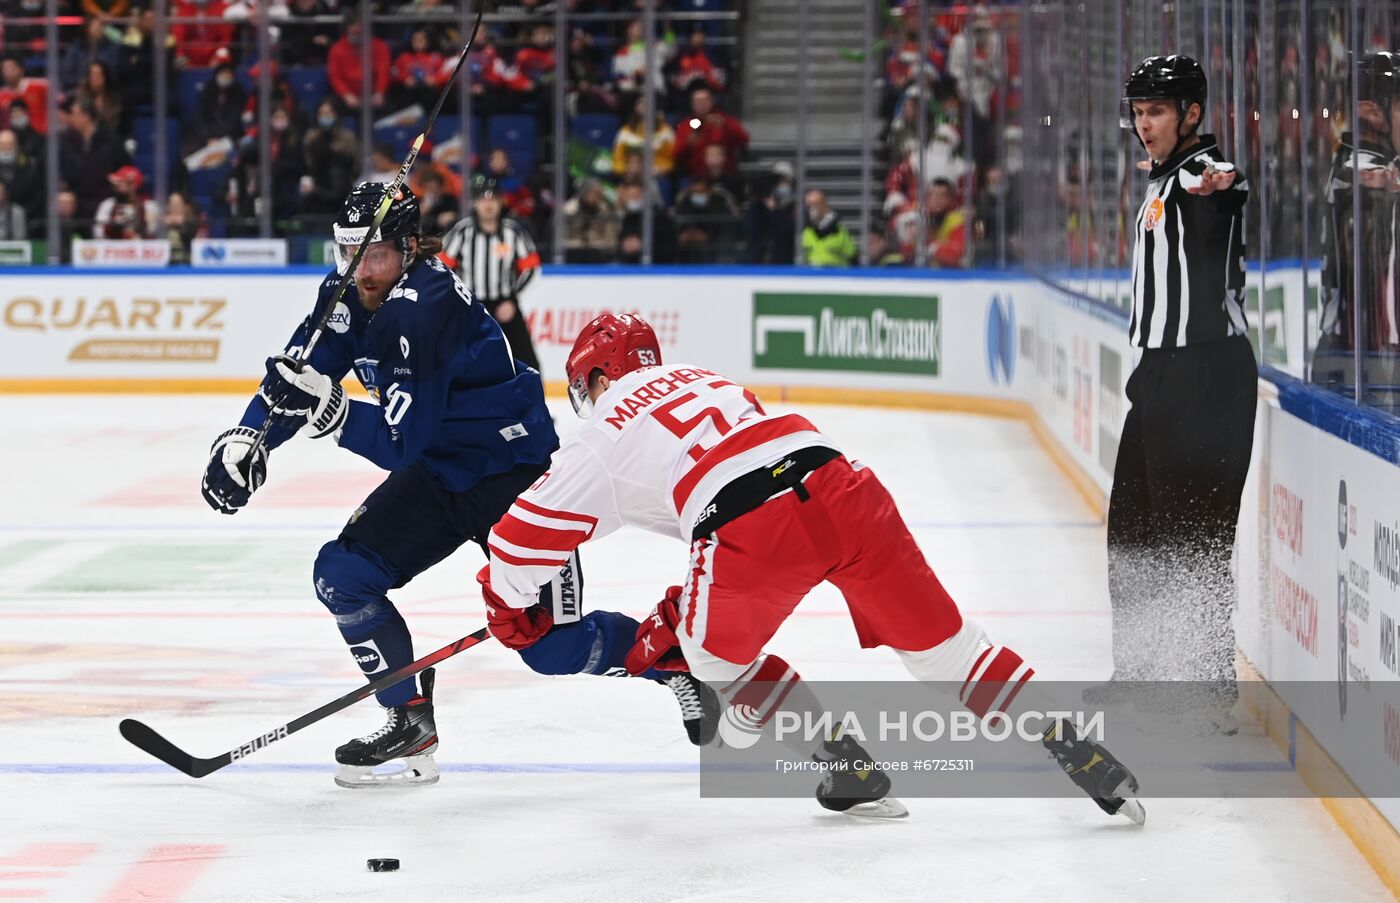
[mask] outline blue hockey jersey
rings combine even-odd
[[[434,258],[412,264],[376,312],[364,309],[355,284],[349,286],[307,362],[317,371],[339,382],[352,368],[375,402],[353,400],[338,443],[387,470],[400,470],[421,460],[451,492],[466,491],[484,477],[510,470],[521,464],[546,462],[558,444],[538,373],[513,360],[500,326],[451,271]],[[294,353],[307,342],[316,318],[339,287],[341,276],[333,272],[322,281],[314,311],[293,334],[286,351]],[[241,423],[255,429],[261,427],[268,410],[264,389],[249,403]],[[294,434],[276,426],[268,434],[268,448],[275,448]]]

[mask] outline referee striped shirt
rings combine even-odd
[[[500,218],[496,231],[488,232],[479,226],[473,213],[457,223],[444,235],[441,259],[460,274],[463,281],[478,299],[488,305],[506,300],[514,300],[533,277],[540,265],[540,258],[532,239],[521,223],[507,217]]]
[[[1153,167],[1150,174],[1147,195],[1137,216],[1133,266],[1133,309],[1130,327],[1131,344],[1144,348],[1174,348],[1246,334],[1247,326],[1244,305],[1245,251],[1242,213],[1249,189],[1241,172],[1229,189],[1202,196],[1187,191],[1200,185],[1204,169],[1222,163],[1214,136],[1202,134],[1200,143]]]

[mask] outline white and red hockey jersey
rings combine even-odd
[[[719,490],[738,477],[794,451],[813,446],[837,448],[801,415],[767,415],[752,392],[709,370],[680,364],[638,369],[616,380],[596,402],[590,420],[555,453],[550,470],[519,498],[490,534],[491,586],[510,607],[524,608],[535,603],[538,588],[550,580],[576,546],[630,525],[689,542],[694,525]]]

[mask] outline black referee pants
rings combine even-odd
[[[510,346],[515,359],[538,371],[539,364],[528,329],[525,314],[518,300],[512,298],[488,302],[488,309],[497,319]],[[501,305],[507,301],[513,302],[514,313],[509,320],[501,321],[498,314]]]
[[[1230,564],[1244,483],[1251,455],[1257,393],[1257,367],[1251,346],[1244,336],[1177,349],[1148,349],[1127,384],[1130,405],[1118,451],[1108,514],[1108,572],[1113,618],[1114,677],[1119,680],[1185,680],[1218,682],[1233,688],[1235,642],[1231,620],[1236,594]]]

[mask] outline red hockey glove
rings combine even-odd
[[[676,631],[680,621],[678,603],[683,589],[678,586],[671,586],[648,618],[641,623],[636,634],[636,641],[626,656],[625,663],[626,670],[635,677],[652,668],[665,671],[690,671],[681,651]]]
[[[490,586],[490,564],[481,569],[477,576],[486,604],[489,630],[502,644],[514,650],[528,648],[553,627],[553,615],[545,606],[537,604],[524,609],[519,609],[508,607]]]

